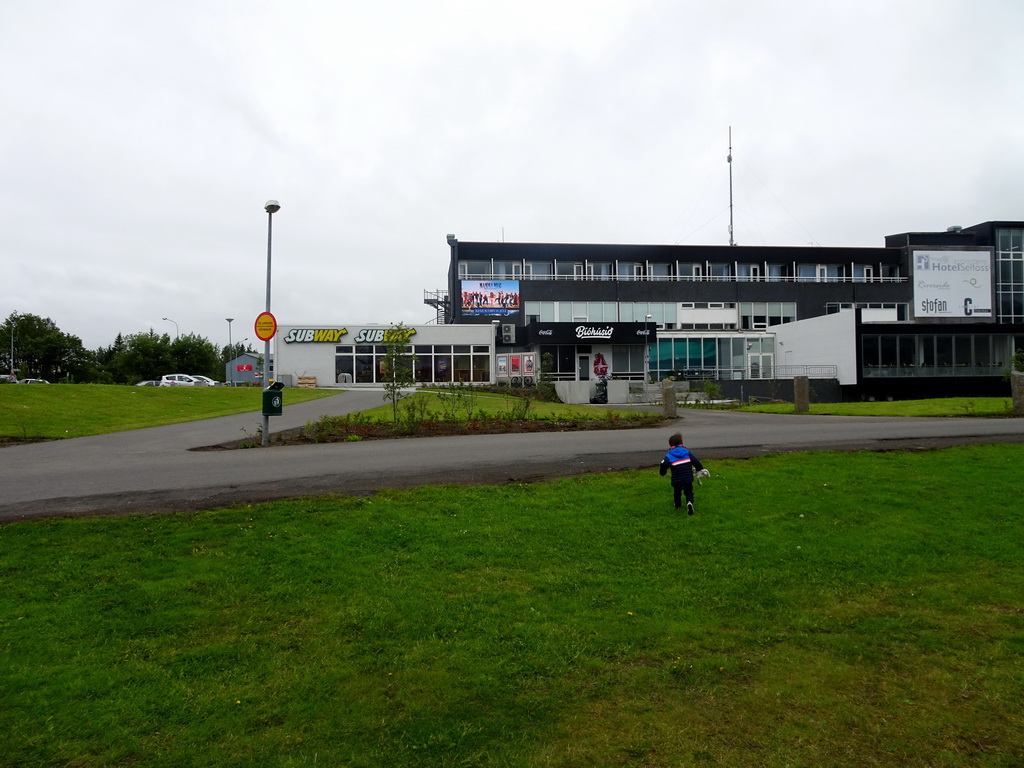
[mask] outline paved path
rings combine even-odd
[[[254,413],[162,427],[0,449],[0,522],[49,516],[200,509],[295,496],[328,493],[366,494],[383,487],[405,487],[428,483],[501,483],[656,465],[667,448],[667,435],[681,428],[687,442],[701,458],[751,457],[765,453],[801,450],[914,449],[973,443],[1024,442],[1024,419],[826,417],[735,413],[726,411],[683,410],[679,423],[655,429],[428,438],[221,451],[189,450],[254,435],[262,417]],[[379,406],[383,398],[379,390],[350,390],[331,397],[285,407],[284,416],[271,418],[272,431],[297,427],[325,413],[333,415]]]

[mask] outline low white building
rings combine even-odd
[[[386,349],[385,338],[392,325],[311,324],[280,326],[274,340],[277,379],[290,386],[302,383],[322,387],[364,385],[380,386]],[[495,328],[489,325],[427,325],[405,326],[411,333],[408,346],[409,354],[415,356],[414,370],[417,383],[495,383]]]

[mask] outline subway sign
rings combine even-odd
[[[416,334],[416,330],[411,328],[406,328],[402,331],[391,328],[364,328],[358,332],[353,340],[353,344],[372,344],[385,343],[393,341],[408,341],[412,335]]]
[[[342,328],[293,328],[287,333],[283,339],[284,343],[338,343],[344,335],[348,333],[346,329]]]
[[[342,337],[350,334],[346,328],[291,328],[282,340],[286,343],[341,343]],[[354,337],[346,338],[345,342],[351,344],[373,344],[386,343],[392,341],[408,341],[410,337],[416,333],[415,329],[407,328],[402,332],[393,328],[364,328],[356,331]]]

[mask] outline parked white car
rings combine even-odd
[[[199,375],[190,375],[195,381],[195,385],[200,386],[223,386],[223,384],[208,377]]]
[[[170,374],[162,376],[159,386],[163,387],[182,386],[195,386],[196,384],[195,380],[192,376],[181,374]]]

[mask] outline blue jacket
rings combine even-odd
[[[694,479],[694,469],[699,470],[703,469],[701,462],[683,445],[672,447],[660,464],[660,473],[663,477],[671,468],[671,480],[673,485],[684,483],[692,483]]]

